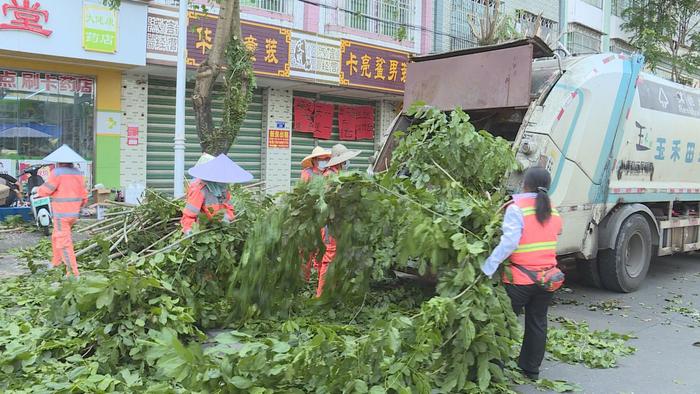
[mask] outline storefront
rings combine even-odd
[[[62,144],[68,144],[87,160],[79,164],[89,183],[102,183],[109,187],[120,187],[120,141],[123,130],[121,100],[122,70],[145,64],[146,5],[140,2],[123,1],[120,10],[112,10],[102,5],[101,1],[74,1],[52,0],[32,1],[0,0],[3,11],[0,15],[0,162],[6,172],[16,174],[28,165],[42,158]]]
[[[257,79],[257,87],[238,137],[228,156],[255,175],[255,182],[264,181],[264,189],[270,192],[287,191],[299,177],[301,159],[317,145],[330,147],[338,142],[363,153],[350,164],[353,169],[365,170],[369,163],[367,159],[376,151],[381,130],[395,115],[396,106],[384,104],[400,102],[408,53],[324,36],[243,19],[242,24],[243,42],[253,54],[253,66]],[[173,189],[174,91],[174,68],[177,50],[176,29],[177,13],[171,8],[153,4],[149,9],[148,34],[148,121],[146,133],[147,157],[145,183],[150,187],[168,193]],[[190,11],[188,18],[187,63],[190,68],[190,81],[194,76],[194,69],[206,58],[215,33],[217,16]],[[186,169],[194,164],[201,153],[194,123],[194,118],[189,99],[186,104]],[[301,99],[314,109],[302,115],[308,120],[306,126],[298,127],[300,117],[296,103]],[[354,131],[359,126],[345,115],[357,110],[364,115],[349,117],[366,119],[359,137]],[[214,121],[220,119],[222,108],[221,100],[214,99]]]

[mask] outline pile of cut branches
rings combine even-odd
[[[358,392],[362,393],[509,392],[514,378],[511,359],[521,333],[504,289],[479,273],[480,264],[497,241],[505,192],[502,188],[504,174],[517,167],[508,142],[473,128],[466,113],[456,110],[447,114],[432,108],[416,107],[410,112],[418,121],[402,138],[389,173],[371,178],[354,173],[298,184],[292,192],[280,195],[274,203],[241,188],[233,191],[237,219],[229,226],[203,217],[191,238],[176,232],[180,204],[151,195],[142,207],[112,210],[109,220],[91,228],[96,236],[80,245],[81,281],[61,281],[59,272],[41,273],[0,283],[0,391],[103,392]],[[325,251],[319,232],[324,225],[338,242],[337,256],[329,268],[323,298],[313,299],[315,281],[304,282],[301,266],[311,257]]]

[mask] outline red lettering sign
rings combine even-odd
[[[127,128],[127,145],[130,146],[134,146],[138,145],[139,139],[139,130],[138,126],[134,125],[128,125]]]
[[[13,71],[6,70],[4,71],[0,71],[0,88],[17,89],[17,73]]]
[[[268,147],[273,148],[288,149],[290,146],[290,137],[289,139],[290,134],[289,130],[269,129],[268,134]]]
[[[92,95],[94,92],[94,80],[90,78],[34,72],[20,72],[0,69],[0,88],[13,89],[20,89],[24,91],[35,92],[58,93],[76,93]]]
[[[54,32],[46,29],[40,24],[42,20],[48,23],[49,13],[47,10],[41,10],[41,4],[37,1],[32,4],[31,0],[8,0],[10,1],[2,6],[2,12],[4,16],[8,16],[8,11],[12,12],[14,18],[8,23],[0,23],[0,30],[15,30],[26,31],[48,37]]]

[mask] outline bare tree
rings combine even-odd
[[[518,37],[518,35],[513,26],[512,19],[502,11],[503,3],[499,0],[484,0],[482,3],[484,7],[483,15],[479,17],[471,14],[467,21],[472,31],[475,35],[479,46],[492,45]]]

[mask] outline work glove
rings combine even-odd
[[[188,237],[192,234],[192,230],[186,230],[184,233],[185,236]]]

